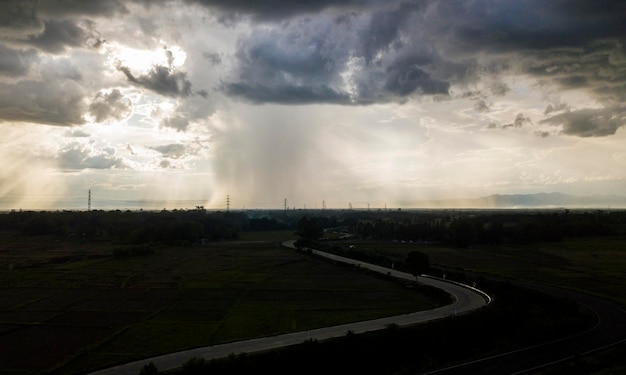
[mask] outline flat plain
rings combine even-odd
[[[617,302],[622,308],[626,308],[626,238],[622,235],[584,238],[572,238],[557,242],[543,242],[524,245],[507,244],[497,245],[474,245],[469,248],[462,248],[442,245],[394,242],[357,241],[346,243],[368,253],[384,255],[392,260],[399,261],[412,251],[420,251],[428,255],[432,266],[445,270],[451,270],[497,276],[503,278],[525,280],[583,292]]]
[[[0,251],[0,346],[0,373],[80,373],[141,358],[190,348],[381,317],[433,308],[439,301],[397,284],[346,267],[315,259],[280,246],[280,241],[294,235],[288,232],[242,233],[240,240],[208,243],[202,246],[155,246],[151,255],[113,256],[118,244],[50,236],[15,236],[3,234]]]

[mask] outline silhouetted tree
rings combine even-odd
[[[299,220],[298,227],[298,235],[305,238],[310,239],[317,239],[322,236],[323,232],[323,228],[321,226],[314,218],[303,217]]]
[[[148,364],[144,365],[142,369],[140,371],[139,375],[158,375],[159,373],[158,369],[157,368],[154,364],[153,362],[149,362]]]
[[[428,271],[430,267],[429,259],[427,255],[421,252],[417,251],[411,251],[408,255],[404,262],[404,266],[407,271],[416,276]]]

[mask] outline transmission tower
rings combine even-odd
[[[287,198],[284,198],[284,210],[287,211]]]
[[[88,211],[91,211],[91,191],[89,188],[88,193]]]
[[[226,200],[226,207],[227,205],[226,209],[228,213],[229,212],[230,204],[230,197],[231,196],[227,195]]]

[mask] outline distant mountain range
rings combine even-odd
[[[410,206],[417,208],[483,208],[487,209],[506,208],[596,208],[600,209],[615,208],[626,208],[626,196],[612,195],[601,195],[579,196],[571,195],[560,193],[538,193],[536,194],[522,194],[504,195],[496,194],[477,198],[465,199],[425,200],[411,202]]]

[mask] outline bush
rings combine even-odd
[[[144,365],[139,374],[140,375],[157,375],[160,373],[157,368],[154,364],[153,362],[149,362],[148,364]]]

